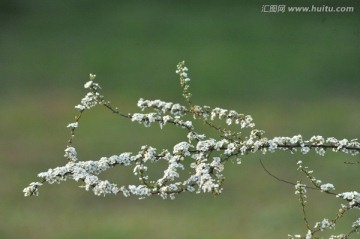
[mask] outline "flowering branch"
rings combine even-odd
[[[96,75],[90,74],[90,80],[83,85],[88,92],[75,107],[78,112],[74,122],[68,124],[70,134],[64,156],[68,162],[63,166],[54,168],[37,175],[43,180],[31,184],[23,190],[25,196],[39,195],[39,187],[47,183],[60,183],[70,179],[82,183],[81,187],[88,191],[92,190],[95,195],[121,194],[127,197],[131,195],[143,198],[153,195],[158,195],[163,198],[168,198],[174,199],[176,195],[185,192],[203,193],[208,192],[216,195],[221,193],[224,179],[223,172],[225,164],[232,158],[240,165],[242,156],[259,152],[264,153],[280,151],[299,152],[306,154],[312,149],[322,157],[328,151],[347,153],[356,156],[360,151],[360,142],[356,139],[349,140],[345,139],[339,140],[332,137],[325,138],[317,135],[305,140],[299,134],[292,137],[279,137],[269,138],[265,137],[265,131],[256,129],[252,117],[235,111],[222,108],[196,105],[191,100],[188,70],[183,61],[177,65],[176,73],[179,75],[183,96],[188,106],[159,100],[145,100],[141,98],[137,104],[143,113],[125,114],[115,107],[100,93],[101,89],[100,85],[95,82]],[[74,136],[84,112],[93,108],[101,104],[114,114],[147,127],[157,124],[162,128],[169,124],[187,131],[186,139],[174,145],[172,150],[165,149],[159,150],[147,145],[142,146],[137,153],[126,152],[108,157],[102,157],[96,161],[79,161],[74,143]],[[360,194],[356,192],[346,192],[338,194],[329,191],[335,188],[330,184],[323,184],[312,176],[312,172],[305,167],[299,162],[299,170],[303,172],[312,183],[314,188],[347,201],[348,205],[345,211],[360,207]],[[138,185],[120,185],[98,178],[101,173],[116,166],[133,167],[133,174],[140,180]],[[302,206],[304,219],[308,232],[306,239],[313,238],[314,234],[326,227],[324,222],[311,227],[306,215],[306,185],[299,182],[294,184]],[[165,161],[168,166],[163,172],[162,178],[153,179],[147,174],[148,164],[160,162]],[[219,134],[217,138],[210,138],[196,130],[195,123],[201,121]],[[190,176],[181,179],[179,171],[190,170]],[[359,219],[353,225],[353,232],[358,231],[360,218]],[[189,168],[184,166],[185,159],[191,161]],[[233,124],[237,126],[237,130],[232,130],[227,127]],[[331,221],[332,226],[343,214]],[[297,235],[288,238],[304,238]]]

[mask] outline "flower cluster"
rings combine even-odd
[[[275,137],[271,139],[264,137],[265,131],[254,129],[255,125],[251,116],[239,113],[235,111],[216,107],[194,105],[190,101],[188,69],[182,61],[177,67],[176,73],[179,74],[181,87],[183,88],[183,94],[190,107],[175,103],[158,100],[145,100],[141,98],[137,104],[142,111],[146,110],[151,112],[146,113],[122,114],[111,106],[98,91],[102,88],[95,81],[95,75],[90,74],[90,80],[83,87],[89,91],[76,107],[81,113],[100,104],[104,105],[113,112],[128,118],[149,128],[155,122],[159,123],[161,128],[165,125],[169,124],[186,129],[189,142],[181,142],[175,145],[172,154],[165,150],[158,154],[153,147],[144,146],[138,154],[123,153],[118,156],[104,157],[97,161],[78,161],[76,149],[72,145],[72,137],[69,141],[68,146],[65,150],[65,157],[70,161],[65,166],[55,168],[39,174],[44,182],[31,184],[24,194],[31,195],[31,188],[37,193],[37,188],[45,182],[51,183],[64,181],[70,178],[76,181],[84,181],[86,190],[92,189],[96,195],[121,192],[126,196],[132,194],[141,196],[158,194],[165,198],[165,194],[172,194],[189,191],[221,193],[223,178],[222,173],[225,163],[232,157],[236,157],[238,162],[240,162],[239,156],[243,156],[250,153],[255,153],[259,151],[263,153],[281,150],[289,151],[293,153],[298,150],[306,155],[312,148],[320,155],[324,155],[325,151],[329,149],[336,152],[340,151],[354,155],[358,154],[360,150],[360,143],[356,140],[339,140],[332,137],[326,139],[321,136],[314,136],[305,141],[301,135],[296,135],[292,137]],[[135,187],[118,187],[111,183],[99,180],[96,175],[117,165],[128,166],[134,164],[133,173],[140,178],[141,184]],[[208,138],[195,130],[193,121],[184,119],[190,114],[195,119],[200,118],[212,128],[221,132],[221,139]],[[151,181],[146,174],[148,161],[157,162],[162,160],[167,162],[168,166],[161,178]],[[212,123],[217,119],[225,121],[227,125],[235,124],[240,126],[240,129],[250,128],[251,130],[248,136],[241,138],[236,136],[241,132],[235,132]],[[179,169],[186,170],[182,162],[186,157],[194,160],[190,167],[192,173],[189,178],[184,181],[174,182],[179,176]],[[321,185],[321,181],[311,180],[323,191],[334,190],[333,184],[325,184]],[[73,138],[75,129],[79,126],[80,115],[75,122],[68,124]],[[219,152],[217,157],[209,157],[213,151]],[[298,184],[298,189],[303,193],[306,188]]]
[[[335,189],[334,185],[330,183],[328,183],[320,185],[321,192],[322,191],[326,192],[325,191],[335,190]]]
[[[234,123],[241,126],[241,128],[251,128],[255,127],[255,125],[251,116],[249,115],[240,114],[234,110],[230,110],[219,108],[218,107],[211,110],[210,114],[211,116],[211,120],[214,120],[216,117],[220,119],[226,119],[226,124],[228,125],[232,125],[230,124]]]
[[[183,95],[185,99],[189,104],[190,102],[191,94],[189,91],[189,85],[190,79],[188,76],[188,69],[185,65],[185,64],[184,60],[177,65],[177,69],[176,72],[179,76],[180,80],[180,84],[183,90]]]
[[[255,124],[251,116],[222,108],[196,105],[191,102],[188,69],[183,61],[177,65],[176,73],[180,76],[180,83],[187,106],[175,103],[158,100],[147,100],[140,98],[137,105],[143,113],[124,114],[110,104],[100,92],[101,88],[99,84],[95,82],[95,75],[90,74],[90,79],[84,86],[88,91],[76,107],[79,113],[74,122],[67,125],[71,133],[64,155],[68,162],[64,166],[54,168],[38,174],[42,181],[32,183],[23,190],[25,196],[38,195],[40,186],[71,180],[82,183],[81,187],[88,191],[92,191],[96,195],[121,194],[127,197],[133,195],[143,198],[156,194],[162,198],[174,199],[176,195],[184,192],[207,193],[220,194],[223,190],[222,186],[224,179],[223,172],[226,163],[234,158],[237,163],[241,163],[241,157],[250,154],[260,152],[264,154],[279,151],[300,152],[305,155],[312,150],[322,157],[328,151],[348,153],[354,156],[360,153],[360,142],[356,139],[344,139],[340,140],[333,137],[326,138],[322,136],[316,135],[305,141],[300,134],[290,137],[281,137],[267,138],[264,131],[255,128]],[[153,147],[145,145],[136,153],[126,152],[108,157],[102,157],[96,161],[80,161],[73,143],[75,132],[79,125],[82,113],[98,105],[103,105],[113,113],[147,127],[151,126],[157,122],[162,129],[165,125],[171,125],[185,130],[187,140],[175,144],[171,150],[158,150]],[[338,194],[332,193],[335,188],[333,184],[329,183],[324,184],[313,176],[313,171],[302,165],[302,161],[298,161],[298,170],[304,173],[318,191],[334,195],[347,201],[350,209],[355,208],[360,208],[360,194],[355,191]],[[119,185],[99,178],[101,173],[115,167],[115,166],[132,167],[132,173],[140,180],[138,185]],[[311,228],[305,219],[308,231],[304,237],[299,235],[289,236],[289,238],[302,238],[311,239],[316,232],[335,227],[335,220],[324,219]],[[167,166],[161,177],[154,179],[148,174],[149,163],[165,162]],[[295,184],[295,194],[299,195],[305,218],[306,195],[308,186],[299,181]],[[197,130],[197,121],[200,121],[219,134],[211,139]],[[359,219],[352,224],[355,229],[359,228]],[[187,172],[186,176],[180,177],[181,170]],[[235,125],[238,131],[230,129],[229,125]]]
[[[337,195],[337,197],[341,198],[349,202],[350,209],[351,208],[355,208],[360,209],[360,193],[356,192],[357,191],[353,191],[351,192],[345,192]]]
[[[81,111],[95,107],[96,105],[100,103],[103,98],[103,96],[98,92],[101,88],[99,84],[94,82],[96,75],[90,74],[90,81],[89,81],[84,84],[84,88],[86,89],[90,89],[90,93],[89,91],[81,100],[81,104],[75,106],[75,108]]]
[[[334,235],[330,236],[330,238],[328,239],[348,239],[348,236],[344,234],[339,234],[341,235]]]
[[[68,147],[65,150],[64,149],[65,153],[64,157],[70,160],[70,161],[74,161],[74,162],[78,160],[77,157],[77,153],[75,148],[73,147]]]
[[[149,100],[145,100],[142,98],[140,98],[137,104],[137,105],[142,111],[146,109],[153,109],[159,114],[164,114],[169,113],[173,115],[174,116],[183,116],[188,113],[188,109],[186,107],[179,104],[175,104],[171,102],[166,102],[159,100],[152,100],[154,101]]]
[[[32,195],[36,196],[40,195],[39,194],[38,186],[39,187],[43,185],[43,183],[37,182],[33,182],[29,184],[29,186],[23,189],[23,192],[25,196],[32,196]]]
[[[360,218],[357,219],[357,220],[353,222],[352,227],[355,228],[360,228]]]
[[[321,230],[319,231],[324,231],[326,229],[333,229],[335,227],[335,223],[331,221],[328,221],[330,220],[326,218],[324,219],[320,222],[318,222],[316,223],[314,228],[317,229]]]
[[[306,233],[305,237],[303,237],[300,235],[299,234],[295,235],[290,235],[289,233],[288,238],[289,239],[312,239],[313,237],[312,232],[311,234],[311,230],[308,230],[307,235]]]
[[[295,194],[297,195],[299,194],[306,198],[307,188],[306,190],[307,186],[304,184],[302,184],[299,180],[295,186]]]

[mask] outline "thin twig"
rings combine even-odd
[[[296,184],[294,183],[280,178],[271,173],[265,166],[260,158],[259,157],[259,161],[262,167],[265,171],[268,174],[272,177],[281,182],[295,186]],[[314,187],[306,186],[307,189],[318,190],[320,189]]]

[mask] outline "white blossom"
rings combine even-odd
[[[129,190],[124,186],[123,186],[119,188],[119,192],[122,192],[124,196],[125,197],[129,197],[131,194]]]
[[[301,151],[303,154],[307,154],[310,150],[310,148],[308,147],[301,147]]]
[[[295,194],[304,194],[302,195],[306,197],[306,195],[305,195],[307,192],[306,185],[304,184],[302,184],[298,181],[296,185],[295,186]]]
[[[320,187],[321,191],[325,191],[326,192],[331,190],[335,190],[335,188],[333,184],[329,183],[325,184],[322,184]]]
[[[230,155],[235,152],[237,148],[235,143],[229,143],[227,146],[227,148],[224,152],[224,154]]]
[[[130,193],[134,195],[141,196],[142,199],[145,196],[150,196],[151,194],[151,190],[145,185],[139,185],[137,186],[133,185],[129,185],[128,188]]]
[[[352,227],[355,228],[359,228],[360,226],[360,218],[357,219],[357,220],[353,222]]]
[[[194,140],[202,140],[206,138],[207,137],[203,134],[199,134],[195,132],[191,131],[187,134],[187,138],[188,138],[190,142]]]
[[[229,143],[230,142],[226,139],[221,139],[223,140],[217,141],[216,142],[214,146],[214,149],[218,151],[222,149],[225,145]]]
[[[325,141],[324,138],[324,137],[317,135],[319,136],[315,136],[311,137],[309,141],[311,142],[315,145],[323,145]]]
[[[297,235],[292,235],[288,234],[288,239],[301,239],[302,238],[301,235],[295,234]]]
[[[136,114],[133,114],[131,119],[133,122],[137,122],[144,125],[146,127],[150,127],[152,123],[156,121],[157,119],[157,114],[155,113],[144,114],[138,113],[134,113]]]
[[[93,187],[93,191],[95,195],[99,196],[101,195],[105,196],[107,194],[112,194],[110,193],[117,194],[119,190],[115,184],[111,184],[109,181],[105,180],[106,181],[100,181]]]
[[[85,97],[81,99],[81,104],[85,109],[89,109],[92,108],[97,105],[102,97],[98,92],[88,92],[85,96]]]
[[[351,208],[360,208],[360,193],[356,192],[357,191],[354,191],[350,192],[345,192],[337,195],[337,197],[343,198],[343,199],[348,201]]]
[[[190,154],[189,149],[193,146],[187,142],[181,142],[177,144],[176,144],[173,149],[173,154],[180,154],[185,156],[189,156]]]
[[[216,144],[216,140],[212,139],[210,139],[208,140],[200,141],[197,143],[196,150],[201,151],[205,151],[203,152],[208,151],[214,149],[214,148]]]
[[[226,124],[229,125],[233,124],[232,123],[232,119],[231,118],[227,118],[226,120]]]
[[[71,123],[67,125],[67,128],[77,128],[78,126],[78,122],[73,122],[75,123]]]
[[[220,157],[214,157],[213,160],[210,165],[215,170],[219,172],[222,172],[224,170],[224,166]]]
[[[151,108],[156,109],[157,113],[161,113],[164,114],[169,112],[175,116],[183,116],[188,111],[186,107],[179,104],[175,104],[171,102],[167,102],[159,100],[145,100],[141,97],[138,101],[137,106],[142,110],[148,109]]]
[[[325,149],[321,147],[319,148],[315,148],[315,152],[321,156],[324,156],[326,151],[325,150]]]
[[[80,104],[79,104],[74,107],[80,111],[82,111],[86,109],[86,107]]]
[[[293,136],[290,140],[291,145],[292,144],[296,144],[301,143],[303,142],[302,137],[301,135],[297,135]]]
[[[90,72],[89,79],[90,77],[90,81],[94,81],[96,77],[96,75],[91,73]]]
[[[91,86],[93,83],[93,81],[91,80],[89,81],[84,84],[84,88],[86,88],[86,89],[91,87]],[[94,75],[90,74],[90,77]]]
[[[68,147],[65,149],[65,153],[64,157],[72,161],[76,161],[78,160],[77,157],[77,153],[75,148],[73,147]]]
[[[33,196],[38,196],[39,194],[39,192],[38,187],[43,185],[42,183],[38,182],[31,182],[29,186],[23,189],[23,192],[25,197],[28,196],[35,195]]]
[[[321,221],[322,222],[317,222],[314,227],[316,229],[320,229],[320,231],[322,231],[326,229],[333,229],[335,227],[335,223],[331,221],[328,221],[330,220],[326,218]]]
[[[166,115],[161,118],[163,119],[159,121],[160,126],[161,128],[166,125],[167,122],[173,119],[171,116],[167,115]]]

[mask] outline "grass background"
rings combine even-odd
[[[355,13],[261,13],[261,7],[269,2],[220,1],[131,1],[42,1],[0,0],[0,62],[1,76],[0,99],[1,114],[0,135],[1,168],[0,238],[18,238],[78,238],[285,238],[288,233],[304,233],[301,211],[292,187],[278,182],[265,173],[257,159],[262,159],[270,171],[282,178],[295,181],[302,176],[296,172],[296,160],[301,159],[315,170],[316,175],[325,182],[334,183],[339,192],[349,190],[360,190],[358,166],[344,165],[344,161],[360,159],[330,152],[326,159],[312,154],[304,156],[282,153],[244,157],[242,165],[228,164],[225,171],[226,180],[224,193],[217,197],[210,195],[181,195],[174,201],[151,198],[145,200],[117,197],[98,197],[78,189],[78,184],[70,182],[59,185],[44,186],[37,198],[24,198],[21,191],[28,183],[37,180],[36,173],[65,163],[62,155],[69,134],[65,126],[72,120],[76,112],[73,108],[85,94],[82,87],[90,72],[96,74],[106,96],[125,112],[136,112],[137,98],[160,99],[176,102],[182,101],[178,80],[174,72],[178,61],[186,60],[192,80],[191,89],[195,103],[235,109],[253,116],[258,128],[266,130],[268,137],[302,133],[306,138],[316,134],[341,138],[358,138],[360,131],[359,91],[360,87],[360,18],[358,1],[279,1],[271,3],[292,6],[325,5],[332,6],[355,6]],[[102,156],[137,150],[142,144],[151,144],[159,148],[170,147],[184,137],[181,133],[169,127],[161,131],[157,127],[144,129],[123,119],[119,119],[99,108],[87,114],[81,123],[75,142],[81,160],[95,160]],[[309,192],[309,218],[312,223],[334,215],[341,201]],[[127,179],[128,170],[114,169],[108,176],[120,183]],[[349,231],[349,225],[360,214],[354,211],[347,220],[337,226],[337,230]]]

